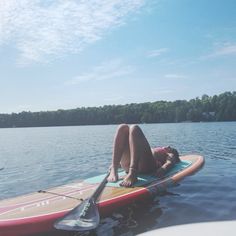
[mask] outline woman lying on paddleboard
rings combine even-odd
[[[129,187],[133,185],[137,180],[137,173],[151,173],[156,172],[157,177],[163,177],[166,172],[176,163],[180,161],[178,153],[176,149],[169,147],[151,148],[146,138],[141,129],[138,125],[133,125],[129,126],[125,124],[119,125],[119,126],[115,135],[113,149],[112,164],[110,168],[110,174],[108,178],[108,182],[116,182],[118,179],[118,168],[121,166],[127,173],[120,185],[125,187]]]

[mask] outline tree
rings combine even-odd
[[[115,124],[122,123],[152,123],[175,122],[191,121],[195,122],[204,121],[236,121],[236,92],[226,92],[219,95],[215,95],[211,97],[205,94],[201,98],[197,97],[188,101],[184,100],[179,100],[171,102],[164,101],[160,101],[145,103],[135,103],[123,105],[112,105],[100,107],[91,107],[85,108],[85,107],[67,110],[63,110],[40,112],[26,112],[7,114],[0,114],[0,127],[22,127],[45,126],[85,125]]]

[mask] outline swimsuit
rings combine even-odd
[[[168,148],[166,147],[157,147],[153,149],[154,151],[159,153],[162,154],[167,154],[168,152]]]

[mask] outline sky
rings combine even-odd
[[[49,111],[61,109],[148,102],[163,100],[170,101],[196,98],[206,94],[210,96],[217,95],[226,91],[236,91],[236,0],[230,0],[108,0],[0,0],[0,113],[16,113],[24,111]]]

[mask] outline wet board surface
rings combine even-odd
[[[150,175],[140,174],[139,173],[138,180],[133,186],[134,187],[146,186],[147,185],[156,180],[158,178],[154,175]],[[164,177],[165,178],[174,174],[186,168],[192,164],[192,162],[187,160],[184,160],[174,166]],[[101,175],[86,179],[86,182],[89,183],[93,184],[97,184],[101,182],[105,176],[105,174]],[[122,182],[122,178],[120,178],[119,181],[118,181],[114,183],[107,183],[106,187],[107,186],[112,187],[120,187],[120,183]],[[119,173],[119,177],[121,177],[126,175],[125,171],[120,170]]]
[[[41,232],[45,232],[53,229],[53,223],[60,217],[61,217],[80,203],[84,199],[88,198],[93,192],[105,175],[102,175],[94,177],[46,190],[45,192],[38,192],[0,201],[0,232],[4,232],[3,236],[18,236]],[[188,155],[184,156],[181,156],[181,162],[177,164],[168,172],[164,178],[160,179],[152,175],[138,175],[138,182],[131,188],[120,187],[119,185],[120,181],[116,183],[108,183],[97,202],[99,209],[101,215],[106,215],[111,213],[117,208],[130,203],[135,200],[140,200],[151,196],[167,188],[183,179],[185,177],[194,173],[201,168],[204,163],[204,157],[197,155]],[[125,175],[125,172],[120,172],[119,176]]]

